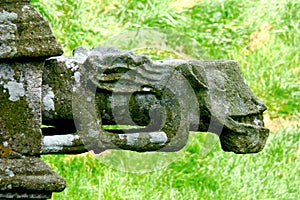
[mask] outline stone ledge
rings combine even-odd
[[[42,161],[38,158],[23,158],[21,159],[0,159],[0,199],[5,197],[2,195],[7,195],[7,197],[16,195],[22,197],[22,195],[26,196],[31,195],[38,197],[44,198],[49,196],[53,192],[59,192],[63,191],[66,186],[65,180],[60,177],[59,175],[54,172]],[[23,193],[19,191],[25,191]]]

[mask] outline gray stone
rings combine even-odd
[[[45,57],[60,55],[62,52],[61,46],[57,43],[50,29],[48,22],[44,20],[38,12],[31,7],[28,0],[5,0],[0,2],[0,98],[2,111],[0,115],[0,144],[6,144],[6,147],[2,146],[4,152],[11,152],[11,154],[0,154],[1,157],[6,157],[19,155],[39,155],[41,150],[41,132],[40,127],[42,122],[41,118],[42,76]]]
[[[82,142],[79,135],[67,134],[65,135],[61,135],[45,136],[43,137],[42,148],[42,154],[69,154],[67,153],[76,154],[83,153],[87,151]]]
[[[40,106],[41,96],[42,74],[43,62],[39,61],[34,62],[0,62],[0,95],[1,103],[0,126],[0,146],[5,143],[7,146],[2,148],[12,149],[15,153],[25,155],[39,155],[41,150],[41,138],[42,136],[40,127],[41,125],[41,104]],[[0,157],[9,157],[9,154],[0,154]]]
[[[264,127],[262,113],[266,110],[266,106],[252,93],[243,76],[236,61],[220,61],[174,60],[154,61],[147,57],[136,55],[132,52],[119,50],[115,48],[107,48],[97,47],[90,50],[82,48],[74,49],[74,57],[70,58],[57,57],[47,60],[45,70],[44,87],[50,87],[53,94],[54,110],[43,110],[44,119],[48,124],[57,120],[63,121],[67,119],[72,119],[75,113],[75,122],[82,134],[79,135],[88,149],[100,148],[98,151],[109,148],[117,148],[141,151],[157,150],[166,151],[177,151],[185,145],[189,131],[213,132],[219,135],[222,147],[226,151],[232,151],[236,153],[254,153],[262,150],[267,139],[269,130]],[[124,130],[114,133],[98,128],[104,125],[114,125],[112,124],[140,126],[144,128],[136,130]],[[163,131],[168,138],[166,143],[156,146],[149,142],[150,133]],[[139,138],[134,140],[148,141],[146,146],[135,145],[127,138]],[[121,134],[136,134],[126,138],[126,142],[122,143],[123,136],[116,137],[116,133]],[[58,77],[62,77],[66,84],[62,84]],[[139,132],[139,137],[135,136]]]
[[[42,76],[45,58],[62,54],[61,47],[57,43],[50,29],[48,22],[43,20],[40,14],[29,5],[30,0],[1,0],[0,5],[0,100],[1,104],[0,125],[0,199],[49,199],[53,191],[62,191],[65,187],[65,181],[39,159],[42,149],[42,134],[41,130],[42,118],[41,108],[42,96]]]
[[[43,20],[42,16],[34,9],[29,5],[30,0],[1,0],[0,5],[0,59],[10,58],[29,58],[46,57],[58,55],[62,55],[62,50],[61,46],[57,43],[54,37],[47,21]]]
[[[52,192],[60,192],[65,188],[66,184],[64,179],[63,179],[54,172],[44,163],[38,158],[24,158],[20,159],[0,159],[0,199],[20,199],[18,198],[28,199],[32,198],[47,199],[51,198]]]

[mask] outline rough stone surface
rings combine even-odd
[[[80,139],[79,135],[67,134],[66,135],[62,135],[46,136],[43,137],[42,148],[42,154],[69,154],[67,153],[76,154],[83,153],[87,151],[82,142]]]
[[[78,74],[79,65],[81,64],[81,59],[71,58],[57,57],[53,57],[46,60],[43,76],[43,114],[45,117],[45,119],[56,119],[58,115],[60,120],[61,118],[66,119],[73,119],[72,110],[72,101],[73,87],[76,82],[76,74]],[[54,95],[54,91],[59,91],[57,92]]]
[[[34,9],[29,5],[29,0],[18,1],[16,0],[1,0],[0,5],[0,59],[23,58],[28,57],[26,58],[46,57],[58,55],[62,55],[62,50],[61,46],[57,43],[50,29],[49,25],[47,21],[43,20],[42,16]]]
[[[219,134],[223,150],[238,153],[254,153],[262,150],[267,139],[269,130],[264,127],[262,113],[266,110],[266,106],[252,93],[243,76],[236,61],[219,61],[175,60],[153,61],[147,57],[137,55],[128,51],[121,51],[117,49],[98,47],[88,50],[81,47],[74,50],[74,58],[55,57],[45,66],[47,75],[44,79],[44,87],[50,87],[54,95],[54,110],[47,111],[43,110],[44,119],[50,123],[52,119],[61,120],[70,119],[76,110],[84,114],[74,115],[78,124],[89,124],[84,131],[90,140],[84,142],[94,148],[99,147],[104,148],[121,148],[141,151],[154,150],[178,150],[184,145],[189,131],[207,131]],[[137,140],[143,140],[143,138],[150,138],[149,133],[160,131],[165,132],[168,139],[164,146],[140,146],[128,145],[128,140],[124,143],[116,137],[116,133],[120,134],[129,133],[134,134],[141,133],[139,137],[131,136]],[[123,130],[112,133],[101,129],[99,132],[99,126],[107,124],[116,124],[135,125],[145,127],[138,130]],[[71,109],[71,99],[69,95],[73,95],[78,103]],[[68,100],[65,103],[70,105],[62,105],[58,102],[63,98]],[[54,77],[64,77],[65,84],[61,85],[61,81]],[[56,65],[60,71],[54,71]]]
[[[0,157],[9,157],[15,155],[16,152],[21,155],[39,155],[41,147],[41,136],[42,136],[40,128],[41,124],[41,94],[42,74],[43,62],[39,61],[33,62],[14,62],[0,62],[0,100],[1,104],[0,125],[0,148],[6,149],[6,151],[0,152]]]
[[[23,198],[23,199],[30,198],[37,199],[35,198],[46,199],[51,198],[52,192],[60,192],[65,188],[66,184],[64,179],[63,179],[54,172],[44,163],[38,158],[24,158],[20,159],[0,159],[0,199],[16,199]]]
[[[146,151],[156,150],[163,147],[167,143],[168,139],[167,135],[163,132],[152,132],[148,133],[136,132],[137,133],[117,134],[109,134],[110,136],[109,141],[115,141],[119,148],[122,147],[122,149],[128,149],[138,151],[143,151],[148,150]],[[42,148],[42,154],[77,154],[86,152],[89,150],[82,141],[79,135],[69,134],[63,135],[52,135],[43,137]],[[117,147],[113,144],[105,146],[107,148],[111,148],[113,149]]]
[[[52,191],[62,191],[65,187],[65,181],[56,174],[45,164],[38,158],[41,153],[42,133],[40,128],[42,123],[41,105],[42,103],[42,75],[45,58],[62,54],[62,50],[60,46],[56,41],[50,29],[48,22],[43,20],[40,14],[29,5],[30,0],[0,0],[0,103],[1,107],[0,118],[0,199],[46,199],[51,198]]]

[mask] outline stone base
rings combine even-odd
[[[29,200],[29,199],[40,200],[45,200],[50,199],[52,195],[51,193],[47,194],[37,193],[20,193],[22,192],[18,193],[17,192],[15,193],[0,193],[0,200],[16,199],[20,199],[24,200],[28,199]]]
[[[58,175],[54,172],[43,162],[38,158],[24,158],[20,159],[0,159],[0,200],[5,199],[50,199],[53,192],[60,192],[64,189],[66,185],[65,180]]]

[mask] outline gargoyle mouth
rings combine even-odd
[[[230,116],[225,124],[225,127],[220,136],[221,145],[224,151],[232,151],[235,153],[256,153],[262,150],[265,145],[267,139],[269,134],[269,130],[265,126],[264,128],[263,115],[261,112],[256,114],[243,115],[237,116],[238,115]]]
[[[263,113],[259,113],[257,114],[252,114],[244,116],[230,116],[232,120],[233,119],[236,122],[248,125],[252,125],[262,127],[264,127],[263,117]]]

